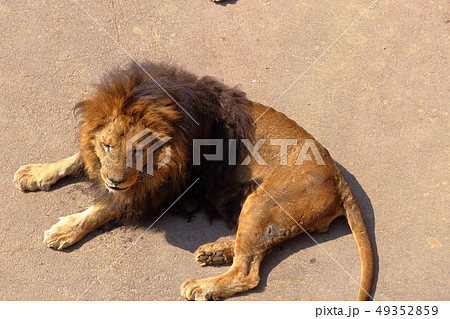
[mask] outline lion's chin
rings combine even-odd
[[[124,191],[128,189],[129,187],[122,188],[113,186],[111,186],[105,183],[105,186],[111,193]]]

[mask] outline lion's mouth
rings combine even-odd
[[[113,186],[109,185],[106,183],[105,184],[106,188],[113,191],[123,191],[129,188],[129,187],[120,188],[120,187]]]

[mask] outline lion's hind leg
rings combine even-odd
[[[77,154],[53,163],[45,164],[33,164],[21,166],[14,175],[14,183],[17,188],[22,191],[49,190],[51,186],[63,177],[76,173],[82,168],[82,161],[80,153]]]
[[[234,253],[233,264],[227,272],[219,276],[205,279],[190,279],[184,282],[181,287],[181,295],[190,300],[216,300],[222,297],[228,297],[240,292],[249,290],[257,286],[260,280],[259,274],[260,264],[264,256],[269,252],[273,245],[273,240],[267,237],[265,231],[268,226],[268,222],[264,217],[272,205],[267,205],[265,200],[261,200],[263,193],[261,190],[257,190],[249,196],[244,204],[239,219],[239,225],[237,230],[234,248]],[[207,244],[208,248],[212,248],[219,243]]]
[[[201,266],[210,265],[215,265],[232,263],[234,255],[235,241],[219,241],[202,245],[196,250],[195,255],[195,259]]]

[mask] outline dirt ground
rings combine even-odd
[[[22,193],[13,187],[13,173],[23,164],[54,161],[74,153],[77,148],[77,120],[71,112],[74,105],[89,94],[91,85],[99,82],[104,73],[119,66],[126,66],[132,59],[171,62],[199,75],[212,75],[232,86],[237,85],[253,100],[269,105],[293,118],[323,144],[343,169],[362,206],[371,236],[376,246],[376,272],[374,296],[376,300],[449,300],[449,153],[448,82],[449,6],[446,0],[424,1],[345,0],[297,1],[239,0],[217,5],[209,1],[160,1],[52,0],[18,1],[0,1],[0,145],[3,169],[0,182],[0,300],[182,300],[178,288],[185,279],[207,277],[223,273],[228,267],[199,267],[193,260],[193,253],[199,244],[234,237],[220,220],[210,224],[206,216],[198,215],[190,224],[180,217],[166,215],[149,230],[108,224],[63,252],[45,248],[42,234],[61,216],[83,211],[93,199],[88,183],[72,178],[59,182],[50,192]],[[263,261],[260,284],[253,291],[234,296],[229,300],[355,300],[358,286],[321,248],[328,252],[350,276],[359,280],[360,264],[356,245],[344,218],[333,223],[328,234],[312,234],[322,247],[303,235],[279,246]]]

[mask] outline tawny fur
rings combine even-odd
[[[196,261],[202,265],[232,263],[230,269],[221,276],[205,279],[190,279],[181,285],[181,296],[194,300],[218,299],[251,289],[258,285],[260,263],[273,246],[302,232],[327,231],[330,223],[338,216],[346,216],[359,248],[361,260],[361,281],[358,300],[367,300],[371,289],[373,272],[373,254],[370,241],[358,203],[347,182],[325,148],[294,122],[283,114],[259,104],[248,101],[244,93],[226,86],[210,77],[199,78],[178,68],[158,64],[144,63],[145,72],[134,64],[125,70],[118,70],[109,74],[88,99],[81,102],[76,108],[82,115],[79,153],[55,163],[22,166],[14,175],[14,184],[21,190],[47,190],[59,179],[65,176],[85,172],[89,178],[110,191],[84,212],[63,217],[45,233],[44,242],[48,247],[62,249],[74,244],[90,232],[113,219],[140,220],[148,215],[158,217],[196,178],[200,179],[195,196],[203,204],[237,228],[235,241],[219,242],[202,245],[195,254]],[[155,166],[153,176],[139,172],[135,167],[126,167],[126,141],[146,128],[172,138],[155,153],[156,163],[164,155],[165,148],[170,146],[172,151],[171,161],[159,169]],[[201,166],[192,166],[192,139],[223,139],[225,151],[230,140],[237,140],[237,165],[229,165],[227,151],[223,161],[215,162],[202,161]],[[258,150],[268,164],[261,165],[253,158],[248,165],[240,165],[247,155],[242,142],[247,139],[254,145],[260,139],[296,139],[297,145],[288,146],[287,165],[282,165],[280,146],[267,142]],[[314,142],[323,161],[320,166],[315,160],[304,161],[301,165],[294,165],[306,140]],[[155,78],[165,91],[149,77],[147,72]],[[253,126],[253,121],[265,113]],[[212,150],[204,149],[202,153],[207,154]]]

